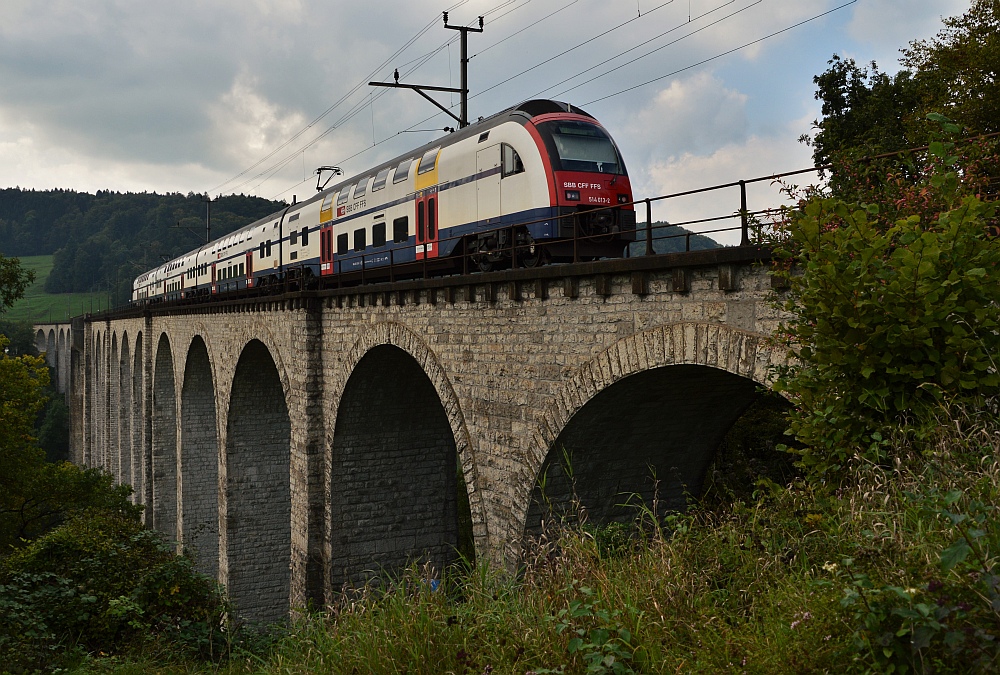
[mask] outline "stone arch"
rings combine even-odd
[[[476,552],[486,552],[489,539],[488,523],[485,513],[485,505],[479,490],[478,473],[470,437],[458,397],[445,371],[436,355],[419,335],[403,325],[392,322],[382,322],[374,325],[356,340],[350,351],[344,357],[336,381],[330,389],[335,393],[330,410],[337,411],[340,407],[347,385],[361,360],[374,348],[385,345],[395,347],[409,355],[430,382],[445,413],[466,487],[473,526],[473,534]],[[327,433],[327,477],[332,475],[332,449],[334,445],[334,425],[329,425]],[[328,482],[326,501],[331,504],[331,483]],[[328,513],[327,522],[330,523],[332,514]]]
[[[46,338],[45,333],[43,329],[39,328],[35,335],[34,345],[39,354],[43,353],[46,348]]]
[[[125,331],[121,340],[121,352],[118,364],[118,376],[116,384],[119,393],[118,422],[120,482],[134,487],[134,479],[132,471],[132,437],[131,428],[133,409],[130,346],[128,335]]]
[[[55,331],[54,328],[50,328],[46,335],[45,347],[46,353],[46,362],[49,367],[54,368],[57,366],[57,357]]]
[[[68,384],[66,374],[68,362],[66,346],[66,333],[64,329],[60,327],[57,338],[57,344],[56,348],[57,356],[57,365],[55,379],[55,385],[58,392],[65,392]]]
[[[253,339],[244,347],[236,366],[230,394],[226,434],[226,506],[224,535],[226,558],[225,582],[241,616],[254,621],[273,621],[287,616],[290,600],[291,525],[291,424],[286,396],[287,388],[270,350],[259,340]]]
[[[94,467],[106,468],[105,457],[105,446],[104,427],[101,421],[106,413],[104,402],[105,371],[104,340],[102,333],[98,332],[96,336],[96,342],[94,368],[94,399],[93,406],[96,413],[93,417],[92,422],[94,433],[94,445],[92,461]]]
[[[727,428],[755,398],[757,387],[772,384],[774,367],[786,362],[785,353],[769,344],[767,337],[720,324],[680,323],[654,328],[620,340],[578,369],[545,409],[542,421],[531,438],[525,470],[516,481],[514,501],[520,531],[510,533],[508,555],[516,555],[521,534],[537,525],[539,497],[538,481],[544,468],[558,475],[560,447],[566,441],[577,443],[590,432],[587,444],[600,444],[592,436],[597,428],[606,436],[638,446],[610,453],[611,443],[604,443],[603,456],[583,460],[587,467],[575,466],[577,490],[584,489],[597,501],[595,516],[620,520],[614,505],[622,502],[621,493],[637,493],[647,499],[653,494],[653,483],[646,464],[657,467],[661,505],[683,506],[683,489],[698,490],[704,471]],[[657,445],[674,444],[673,455],[653,457]],[[611,485],[606,476],[624,474],[622,482]],[[678,415],[671,416],[664,406],[682,406]],[[580,480],[590,480],[596,484],[581,487]],[[681,449],[692,442],[695,452]]]
[[[438,571],[455,558],[459,532],[457,505],[456,445],[446,412],[431,381],[413,356],[396,346],[382,344],[367,351],[355,367],[340,396],[331,451],[330,539],[331,543],[330,586],[335,589],[346,583],[355,585],[378,576],[381,572],[396,573],[411,562],[430,562]]]
[[[214,577],[218,575],[219,541],[219,445],[215,403],[216,395],[210,358],[203,337],[196,335],[189,345],[184,370],[181,398],[180,477],[182,543],[186,551],[194,554],[198,570]]]
[[[144,383],[143,332],[138,332],[136,336],[133,360],[131,385],[132,391],[131,397],[134,402],[131,427],[132,433],[131,445],[133,474],[134,498],[135,503],[149,506],[147,495],[147,477],[151,475],[151,457],[147,456],[145,439],[146,401]]]
[[[116,482],[120,484],[122,480],[120,460],[121,458],[120,425],[116,415],[121,415],[120,400],[120,365],[118,347],[118,333],[113,333],[111,337],[111,346],[109,356],[109,373],[107,397],[108,403],[108,414],[105,420],[109,440],[108,447],[109,470]]]
[[[93,417],[92,403],[93,399],[93,371],[92,367],[93,357],[92,340],[84,350],[83,377],[83,403],[85,410],[84,419],[80,421],[83,432],[82,464],[85,468],[91,466],[93,441],[92,428],[86,429],[87,419]]]
[[[170,341],[166,333],[161,333],[156,350],[153,377],[152,444],[152,527],[173,540],[178,539],[177,526],[177,403],[174,364]]]

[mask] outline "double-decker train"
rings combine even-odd
[[[620,256],[635,234],[633,198],[625,166],[614,140],[591,115],[566,103],[547,100],[530,100],[459,130],[411,152],[345,180],[143,274],[134,280],[132,300],[138,303],[216,295],[239,290],[286,286],[289,281],[306,288],[369,279],[380,276],[455,272],[462,270],[485,271],[511,264],[534,266],[551,261]]]

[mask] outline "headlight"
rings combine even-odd
[[[565,196],[566,200],[571,201],[580,201],[580,192],[576,190],[565,190]]]
[[[619,204],[623,204],[628,203],[630,202],[629,195],[625,194],[618,194],[617,198]]]

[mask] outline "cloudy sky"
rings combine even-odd
[[[458,33],[442,28],[441,11],[450,9],[450,23],[472,24],[484,14],[485,33],[470,35],[470,117],[486,116],[527,98],[550,97],[580,105],[600,120],[620,144],[638,198],[807,167],[810,151],[796,141],[819,115],[812,80],[834,52],[895,71],[899,49],[912,39],[932,36],[941,26],[940,18],[966,11],[971,0],[374,0],[365,3],[341,0],[3,0],[0,4],[0,186],[130,191],[240,193],[287,200],[312,193],[316,166],[339,164],[350,174],[432,140],[450,120],[413,92],[367,87],[369,79],[388,81],[397,66],[404,82],[459,86]],[[702,214],[705,205],[672,203],[653,214],[676,221]]]

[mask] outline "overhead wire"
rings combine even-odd
[[[359,101],[339,120],[325,130],[322,134],[296,150],[295,154],[303,152],[356,115],[359,109],[366,105],[366,101]],[[434,49],[404,64],[400,68],[417,62],[417,64],[403,75],[412,73],[452,43],[459,39],[458,35],[450,38]],[[258,188],[291,160],[295,155],[290,155],[283,160],[234,187],[233,189],[237,189],[254,181],[259,178],[264,178],[254,189]],[[493,23],[527,5],[530,0],[527,1],[510,9],[486,23]],[[407,133],[418,130],[412,128],[418,125],[414,124],[409,128],[399,131],[395,134],[375,143],[376,146],[388,141],[403,133]],[[484,13],[484,17],[496,12],[506,6],[513,4],[518,0],[508,0],[508,1]],[[281,195],[307,182],[304,180],[279,192],[276,197]],[[337,163],[344,163],[375,146],[369,146],[363,150]],[[388,92],[382,91],[374,96],[376,101]],[[536,25],[551,16],[551,14],[537,21],[532,25]],[[448,106],[454,108],[455,104]],[[425,131],[435,131],[431,129]]]
[[[793,29],[811,22],[851,5],[855,4],[858,0],[850,0],[843,4],[782,29],[734,48],[672,72],[593,100],[582,105],[588,105],[602,101],[642,87],[710,62],[786,32]]]
[[[755,1],[734,11],[729,14],[692,31],[691,32],[637,57],[629,60],[601,74],[577,84],[556,94],[557,97],[563,95],[620,69],[690,37],[716,25],[753,7],[763,2],[763,0],[755,0]],[[668,33],[681,28],[689,24],[682,24],[666,32]],[[696,19],[707,15],[707,13],[695,18]],[[731,2],[721,6],[720,8],[730,4]],[[694,21],[689,18],[689,22]]]
[[[580,1],[578,0],[571,0],[569,3],[549,14],[500,40],[480,50],[475,54],[469,57],[470,61],[480,55],[489,51],[495,47],[524,32],[553,16],[563,11],[569,7]],[[512,12],[525,6],[527,3],[521,5],[516,8],[507,13]],[[500,16],[506,16],[506,13]]]
[[[823,12],[774,32],[743,44],[737,47],[722,52],[698,62],[644,82],[592,100],[580,105],[590,105],[613,97],[680,73],[710,62],[764,41],[816,20],[856,3],[858,0],[851,0],[829,10]],[[470,99],[475,98],[510,81],[515,78],[525,74],[544,64],[571,52],[583,45],[593,40],[603,36],[641,17],[637,16],[604,32],[554,56],[521,72],[491,86],[470,97]],[[416,127],[422,126],[442,113],[435,113],[401,130],[377,142],[374,146],[369,146],[340,161],[339,163],[345,163],[355,158],[374,147],[382,144],[402,134],[417,131]],[[635,49],[631,48],[607,60],[576,75],[572,79],[578,76],[625,54]],[[656,10],[673,2],[673,0],[668,1],[656,6],[641,16],[644,17]],[[696,20],[714,12],[722,7],[726,6],[732,2],[720,6],[720,7],[692,18],[692,20]],[[600,77],[608,73],[604,73],[598,76],[564,91],[569,91]],[[758,0],[746,7],[740,9],[737,13],[762,2]],[[634,62],[647,55],[647,54],[632,60],[627,63],[615,68],[615,70],[623,66]],[[557,86],[567,81],[565,80],[546,88],[546,90]],[[284,194],[296,186],[283,190],[279,195]],[[686,35],[680,39],[688,37],[698,31],[695,31]],[[323,133],[324,136],[334,129],[332,128]],[[732,14],[725,16],[720,21],[732,15]],[[559,12],[555,12],[547,16],[551,16]],[[716,25],[719,21],[715,21],[712,25]],[[697,30],[704,30],[707,26]],[[669,43],[674,44],[680,40]],[[655,52],[664,47],[659,47]]]
[[[570,48],[548,59],[487,88],[470,97],[472,99],[477,97],[533,70],[538,67],[569,53],[597,39],[613,32],[639,18],[642,18],[667,5],[671,4],[675,0],[668,0],[651,9],[644,15],[634,17],[626,21],[585,40]],[[413,127],[419,126],[436,117],[440,113],[436,113],[414,124],[409,127],[398,132],[394,136],[390,136],[375,144],[379,145],[403,133],[414,131]],[[421,61],[420,65],[426,62],[426,59],[434,55],[446,47],[458,37],[456,36],[430,52]],[[334,125],[329,128],[322,134],[305,146],[302,150],[306,149],[317,142],[335,129],[338,125]],[[280,163],[271,170],[267,172],[269,177],[275,173],[286,164],[288,160]],[[375,146],[368,146],[368,147],[346,159],[342,160],[337,163],[344,163]],[[559,13],[560,9],[540,19],[532,24],[533,26]],[[495,21],[520,8],[528,4],[525,3],[510,10],[494,20]],[[278,193],[279,196],[298,186],[306,181],[302,181]],[[496,11],[507,5],[511,4],[512,0],[495,8],[490,11]],[[579,0],[574,0],[570,3],[561,9],[564,9]],[[450,109],[456,106],[451,104]],[[258,173],[258,178],[262,175]],[[526,29],[524,29],[518,32],[522,32]],[[353,113],[349,116],[353,117]]]
[[[305,127],[252,165],[232,178],[209,191],[214,192],[243,176],[273,157],[301,136],[363,86],[381,70],[427,32],[438,20],[434,19],[409,40],[398,50],[375,69],[362,81],[357,84],[335,103]],[[418,62],[417,66],[408,72],[412,72],[458,39],[456,35],[429,52],[408,62],[401,67]],[[499,16],[492,19],[491,23],[500,19],[527,5],[530,0],[517,5],[517,0],[509,0],[483,13],[484,18],[512,5],[516,5]],[[351,108],[352,114],[346,115],[317,138],[296,150],[296,154],[302,153],[334,129],[353,117],[357,110]],[[287,164],[287,159],[270,167],[232,188],[234,190],[246,185],[263,176],[269,176]],[[461,0],[444,11],[451,11],[467,3],[470,0]],[[374,97],[375,101],[386,93],[381,92]]]
[[[624,22],[602,32],[577,44],[570,48],[513,75],[479,92],[470,98],[474,98],[486,93],[544,65],[576,50],[595,40],[605,36],[643,17],[637,16],[631,18]],[[668,0],[648,11],[647,15],[667,5],[671,4],[674,0]]]
[[[689,16],[688,22],[671,28],[605,60],[543,89],[535,93],[532,97],[538,96],[545,92],[568,82],[580,76],[642,47],[662,37],[679,29],[692,22],[692,20]],[[729,0],[723,4],[714,8],[698,16],[694,17],[695,21],[736,2],[738,0]]]
[[[354,93],[363,86],[380,70],[402,53],[436,24],[439,19],[436,18],[430,21],[391,56],[384,61],[362,81],[355,85],[345,94],[299,131],[256,162],[231,178],[208,191],[210,195],[243,176],[262,164],[299,138],[338,107]],[[470,0],[459,0],[446,11],[450,11],[467,3]]]

